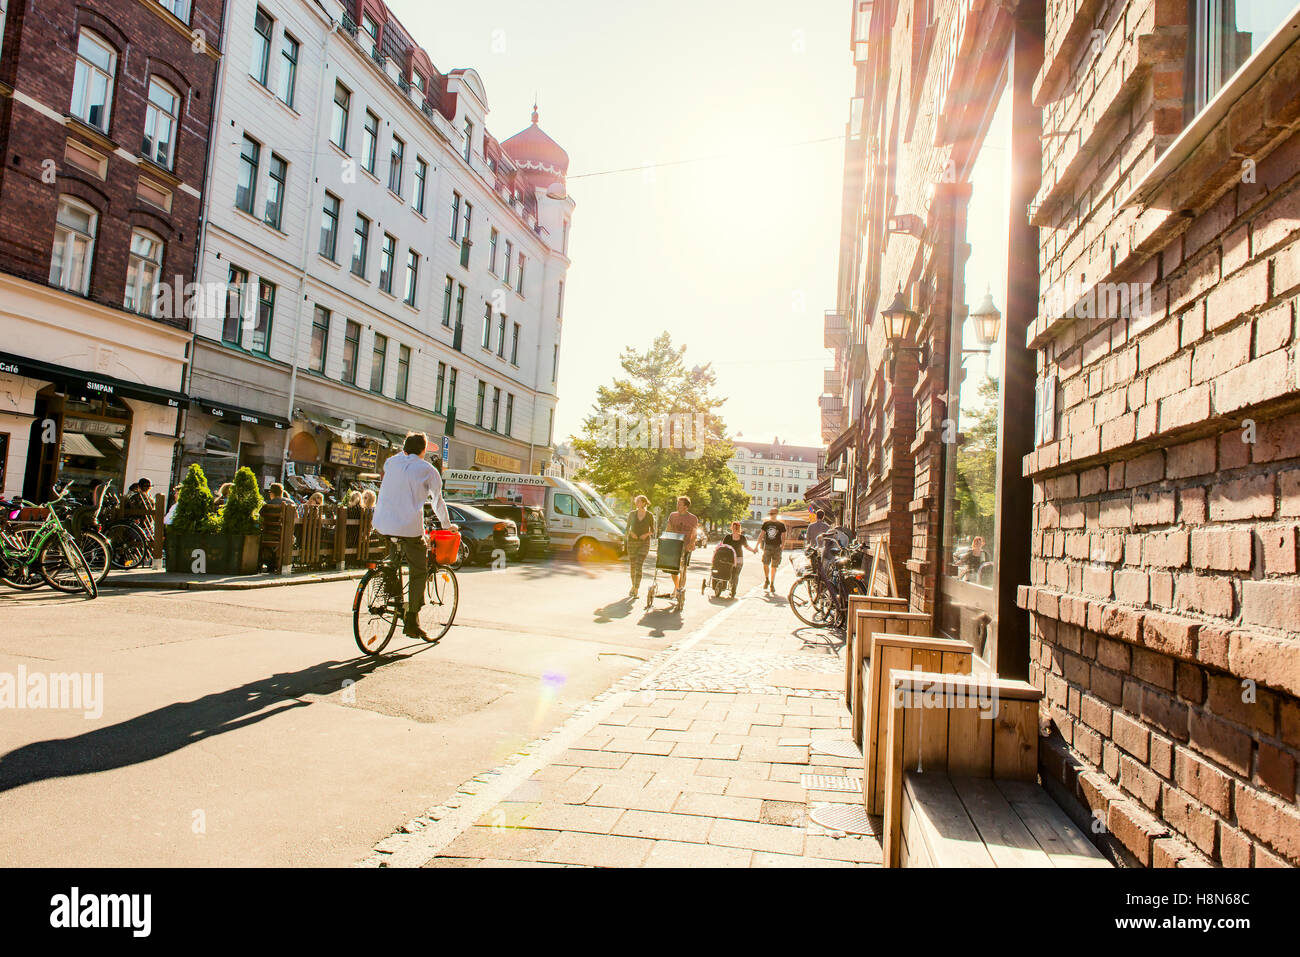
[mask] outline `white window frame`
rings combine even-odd
[[[146,113],[142,151],[150,161],[166,169],[174,169],[176,142],[179,126],[179,118],[182,98],[179,92],[171,84],[152,74],[149,78]],[[170,125],[166,145],[166,154],[164,160],[158,157],[159,138],[157,129],[160,119],[165,117]],[[173,99],[172,112],[168,111],[154,99],[155,88]]]
[[[131,235],[128,270],[124,300],[124,308],[128,311],[149,315],[156,315],[157,296],[155,291],[161,279],[165,249],[165,241],[152,231],[140,228],[133,228]],[[156,258],[148,257],[137,250],[137,239],[142,239],[156,244]]]
[[[82,28],[78,35],[76,62],[74,70],[74,81],[70,113],[89,126],[106,133],[110,128],[117,58],[117,52],[104,38],[94,31]],[[89,103],[92,88],[91,79],[102,78],[104,85],[104,101],[102,105],[102,124],[97,124],[89,117],[94,106]],[[89,61],[83,56],[82,43],[89,43],[108,55],[108,69]]]
[[[89,214],[89,233],[82,233],[56,220],[56,225],[53,246],[63,245],[63,257],[59,280],[54,275],[55,261],[52,248],[50,284],[81,295],[86,295],[89,288],[98,223],[98,213],[94,208],[72,196],[64,195],[59,197],[60,211],[65,204]],[[72,261],[72,254],[79,239],[85,242],[81,274],[74,282],[70,282],[66,274],[67,264]]]

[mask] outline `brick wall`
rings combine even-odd
[[[119,309],[123,304],[132,227],[147,228],[165,241],[163,276],[193,280],[213,93],[221,31],[222,0],[194,0],[190,25],[183,25],[157,3],[128,0],[42,3],[16,0],[10,7],[0,71],[6,96],[0,126],[0,270],[44,284],[48,279],[59,194],[72,194],[100,213],[88,298]],[[67,118],[72,91],[78,32],[82,27],[93,30],[116,49],[117,57],[109,129],[106,137]],[[178,91],[182,99],[173,170],[159,170],[140,159],[150,77],[157,75]],[[66,162],[65,153],[70,139],[96,151],[108,159],[102,177]],[[170,211],[145,202],[137,195],[141,175],[171,191]],[[116,153],[118,148],[132,155],[130,160]]]
[[[1048,54],[1037,92],[1048,137],[1037,210],[1044,298],[1030,335],[1041,378],[1058,377],[1056,437],[1026,459],[1034,483],[1033,570],[1019,601],[1031,613],[1031,679],[1041,690],[1062,751],[1042,764],[1141,865],[1300,865],[1300,809],[1295,801],[1300,738],[1300,581],[1296,569],[1300,526],[1300,384],[1295,308],[1300,288],[1300,136],[1295,135],[1300,49],[1294,47],[1179,171],[1142,203],[1120,203],[1181,129],[1186,3],[1134,2],[1048,2]],[[1070,283],[1085,293],[1099,283],[1138,283],[1150,309],[1085,308],[1064,316],[1049,292]]]

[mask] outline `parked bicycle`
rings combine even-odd
[[[44,505],[45,515],[39,525],[16,527],[8,520],[0,523],[0,579],[15,588],[30,589],[42,582],[59,591],[67,593],[83,592],[90,599],[97,597],[98,589],[95,577],[74,537],[62,524],[56,506],[68,494],[70,482],[56,487],[56,498]],[[8,514],[27,508],[38,508],[34,504],[21,500],[16,502],[0,502],[0,507]]]
[[[863,542],[854,542],[845,547],[834,543],[826,548],[824,556],[815,545],[806,546],[804,553],[808,560],[804,565],[797,564],[793,555],[790,560],[797,576],[788,593],[788,602],[797,617],[806,624],[816,627],[841,628],[846,624],[848,599],[850,595],[868,593],[860,563],[866,548]]]
[[[372,564],[359,583],[354,599],[354,639],[363,653],[377,657],[384,651],[405,615],[406,592],[399,539],[389,537],[393,547],[382,562]],[[425,591],[425,601],[418,614],[418,622],[430,643],[437,643],[453,625],[458,605],[459,588],[457,576],[450,566],[460,552],[460,534],[455,531],[436,530],[427,533],[430,547],[428,576]]]
[[[151,541],[137,522],[124,518],[115,518],[96,530],[108,540],[111,548],[111,559],[113,567],[129,571],[153,562],[153,553]],[[94,513],[96,523],[105,505],[116,511],[120,510],[121,500],[112,490],[111,479],[104,486]]]

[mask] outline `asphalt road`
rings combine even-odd
[[[41,591],[22,594],[0,587],[0,676],[82,673],[102,677],[102,715],[50,708],[0,708],[0,865],[12,866],[348,865],[362,858],[400,823],[448,799],[464,781],[497,765],[653,654],[702,625],[728,603],[699,595],[703,558],[696,562],[684,614],[628,601],[626,565],[585,566],[562,561],[462,571],[458,623],[438,646],[413,643],[398,633],[379,662],[359,655],[351,634],[352,581],[237,592],[103,592],[95,602]],[[741,589],[761,583],[759,566],[749,561]]]

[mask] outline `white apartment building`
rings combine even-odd
[[[501,144],[485,129],[489,106],[482,80],[472,68],[442,72],[378,0],[230,0],[200,275],[227,296],[197,320],[190,393],[204,402],[186,421],[183,464],[200,461],[215,482],[247,464],[266,482],[284,475],[302,492],[324,478],[337,487],[367,476],[410,429],[424,430],[445,450],[448,467],[539,473],[551,460],[569,230],[574,206],[564,187],[569,158],[536,124]]]
[[[733,440],[735,453],[728,463],[745,490],[750,493],[750,519],[763,519],[771,507],[781,507],[804,499],[806,491],[817,484],[817,476],[825,455],[822,448],[787,445],[775,438],[770,444]]]

